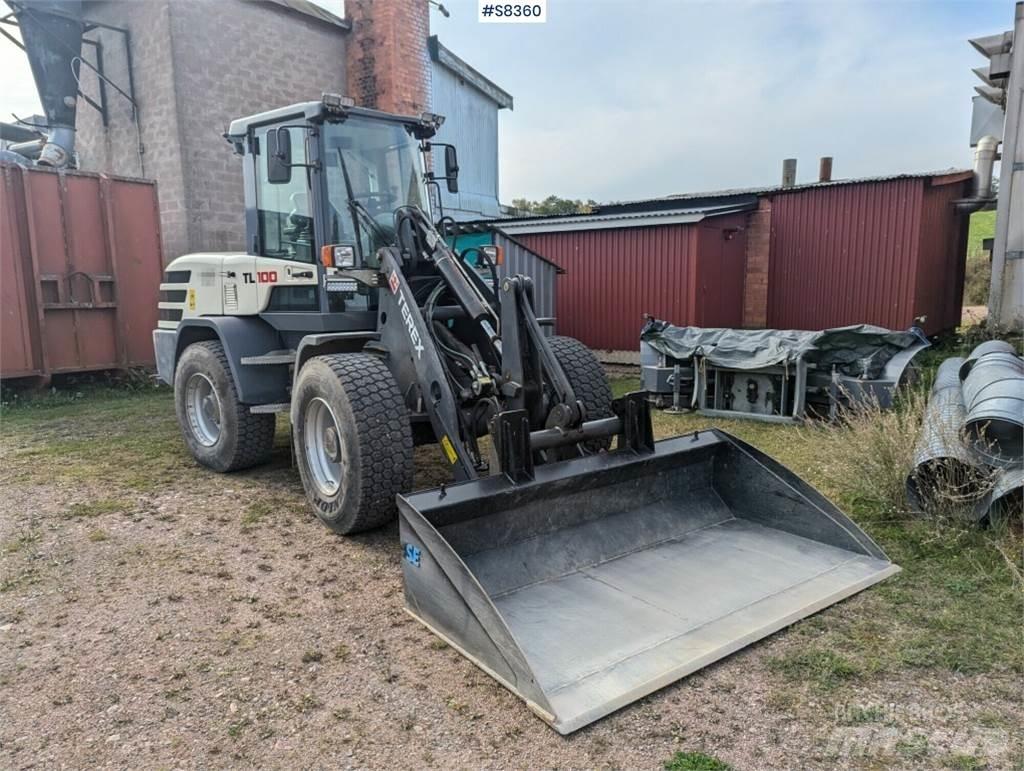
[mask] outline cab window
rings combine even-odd
[[[260,152],[256,157],[257,175],[257,209],[260,248],[263,256],[309,263],[315,263],[314,236],[306,168],[298,164],[306,164],[306,130],[292,126],[277,136],[286,135],[291,149],[291,178],[285,182],[270,182],[272,160],[267,134],[276,131],[276,126],[256,130],[256,135]]]

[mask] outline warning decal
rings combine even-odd
[[[457,454],[448,436],[443,434],[440,441],[442,447],[450,463],[455,464],[458,458]]]

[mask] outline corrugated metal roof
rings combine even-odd
[[[494,220],[494,224],[511,234],[567,232],[585,230],[615,229],[678,224],[692,224],[710,217],[732,214],[756,208],[756,198],[752,196],[747,200],[731,202],[668,208],[655,211],[607,213],[603,208],[595,213],[554,215]]]
[[[972,169],[956,168],[949,168],[943,170],[901,173],[885,175],[845,179],[838,179],[825,182],[814,182],[799,184],[789,187],[779,185],[677,194],[662,197],[600,204],[596,212],[603,213],[639,206],[646,206],[654,204],[669,205],[678,202],[699,199],[717,199],[751,195],[760,196],[771,194],[786,194],[811,189],[883,182],[907,179],[948,178],[947,182],[957,182],[967,178],[973,174]]]

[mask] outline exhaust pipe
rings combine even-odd
[[[978,141],[975,152],[974,161],[974,197],[978,199],[988,199],[993,197],[992,185],[993,181],[993,168],[996,157],[999,140],[992,136],[985,136]]]
[[[985,136],[978,141],[975,151],[972,195],[970,199],[957,202],[956,209],[959,213],[968,214],[978,211],[993,203],[995,196],[992,188],[993,184],[993,169],[1000,140],[992,136]]]

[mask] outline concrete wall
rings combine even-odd
[[[78,144],[83,169],[157,179],[159,189],[164,252],[167,261],[190,251],[245,249],[241,162],[221,135],[233,118],[300,101],[318,99],[323,92],[346,92],[346,30],[273,4],[231,0],[116,0],[86,3],[86,18],[129,29],[142,149],[140,157],[130,104],[107,87],[110,121],[105,130],[96,111],[79,99]],[[103,42],[104,71],[111,80],[127,90],[127,57],[122,36],[110,30],[94,30],[86,36]],[[95,76],[83,76],[83,92],[96,99],[99,91]],[[93,60],[91,46],[85,46],[86,56]]]

